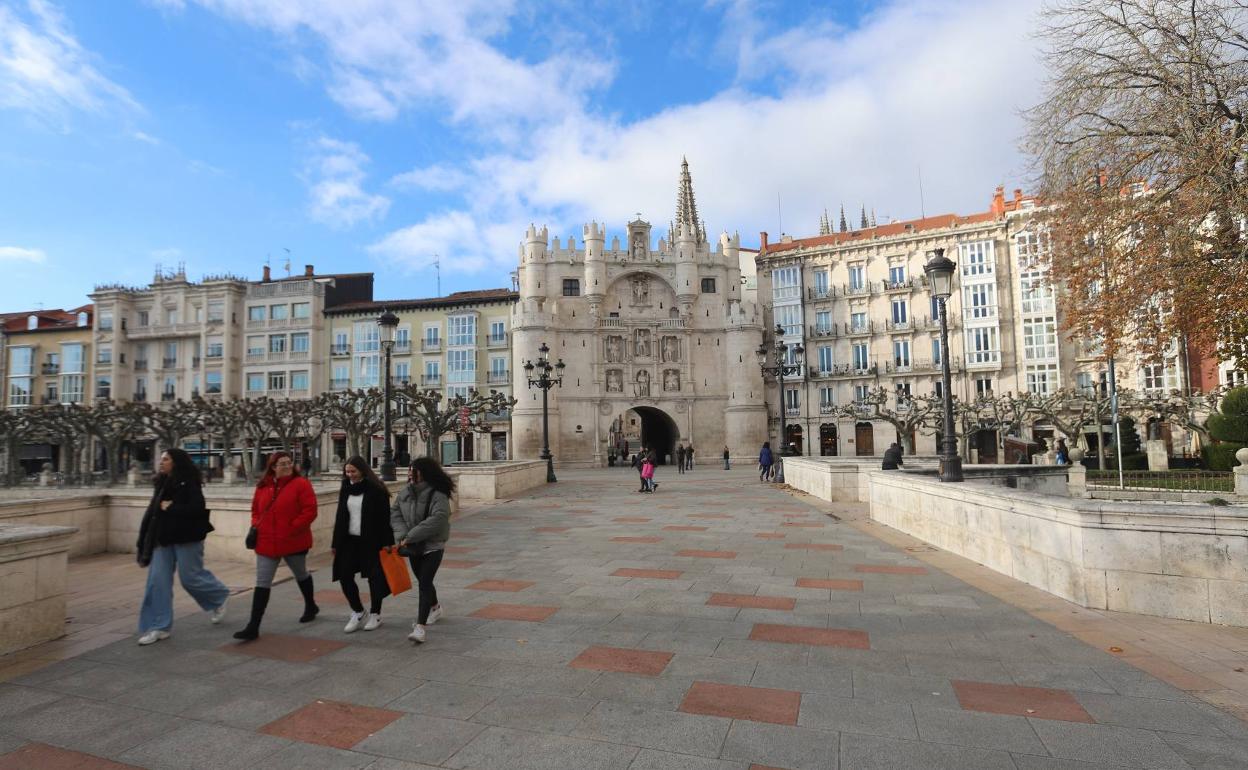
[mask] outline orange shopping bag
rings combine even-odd
[[[407,560],[398,554],[397,549],[384,548],[379,551],[379,559],[389,587],[391,595],[397,595],[412,588],[412,582],[408,567]]]

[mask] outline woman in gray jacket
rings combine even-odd
[[[442,560],[445,546],[450,534],[450,497],[454,490],[454,483],[435,459],[427,457],[414,459],[410,469],[409,484],[400,491],[391,506],[391,523],[395,541],[401,553],[408,556],[419,587],[419,613],[408,639],[416,643],[423,643],[426,638],[426,626],[435,623],[442,615],[433,581]]]

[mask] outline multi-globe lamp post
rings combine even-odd
[[[770,350],[764,342],[756,349],[759,365],[764,375],[771,375],[777,377],[779,392],[779,406],[781,437],[781,456],[790,456],[792,453],[787,434],[786,409],[784,383],[785,375],[800,375],[805,348],[799,343],[793,346],[790,360],[789,346],[783,341],[785,331],[782,325],[777,324],[774,334],[775,340],[774,346]],[[782,469],[777,479],[783,482]]]
[[[952,399],[950,361],[949,357],[947,300],[951,295],[956,264],[944,256],[944,248],[937,248],[932,251],[924,268],[930,287],[932,296],[937,300],[939,313],[941,340],[940,348],[942,371],[943,429],[941,439],[939,477],[942,482],[963,482],[962,462],[957,447]]]
[[[400,319],[392,312],[386,309],[377,320],[381,348],[384,352],[384,363],[383,456],[380,476],[383,481],[396,481],[396,469],[394,461],[392,441],[392,418],[391,407],[392,393],[391,370],[391,356],[395,341],[397,327]]]
[[[547,483],[557,482],[553,466],[553,456],[550,452],[548,414],[548,392],[553,387],[562,385],[562,375],[565,365],[561,358],[553,365],[549,360],[550,349],[544,341],[539,348],[539,357],[537,361],[527,360],[524,365],[529,389],[536,387],[542,389],[542,410],[543,444],[540,457],[545,460],[547,465]]]

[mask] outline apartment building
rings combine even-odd
[[[90,296],[95,305],[93,397],[121,401],[170,401],[202,395],[209,398],[242,396],[241,379],[244,301],[248,288],[248,280],[232,275],[207,276],[199,283],[188,281],[183,265],[171,272],[158,271],[148,287],[98,286]]]
[[[242,371],[243,395],[248,398],[260,397],[301,399],[314,396],[328,388],[328,356],[319,354],[328,350],[325,311],[344,304],[372,301],[373,273],[317,275],[313,265],[306,265],[302,275],[273,279],[268,265],[264,268],[262,281],[248,285],[245,298],[245,348]],[[224,352],[209,346],[208,356]]]
[[[329,375],[325,384],[331,390],[382,387],[384,370],[377,319],[387,309],[400,317],[392,359],[392,382],[398,384],[419,383],[422,387],[441,391],[447,399],[468,394],[469,390],[512,392],[510,316],[519,294],[506,288],[458,292],[439,298],[352,302],[325,309],[326,343],[320,354],[328,363]],[[507,459],[511,455],[510,411],[491,415],[492,430],[487,434],[444,436],[438,442],[442,462]],[[424,451],[420,436],[395,435],[395,455],[416,455]],[[343,457],[346,450],[344,435],[333,434],[330,454]],[[374,437],[372,457],[381,457],[382,436]]]
[[[759,297],[771,303],[771,328],[780,325],[791,352],[797,342],[806,350],[800,375],[786,379],[782,402],[790,442],[806,454],[875,456],[898,438],[894,427],[884,422],[836,417],[837,406],[861,400],[880,385],[899,395],[904,408],[907,397],[940,392],[942,356],[949,355],[954,393],[960,399],[1024,388],[1021,365],[1035,378],[1049,373],[1050,355],[1021,362],[1017,341],[1020,331],[1010,214],[1035,205],[1019,191],[1008,202],[998,187],[989,210],[966,216],[948,214],[833,231],[825,220],[818,236],[798,239],[785,235],[775,244],[762,232],[758,259]],[[957,263],[956,292],[948,301],[950,328],[949,351],[941,350],[938,308],[922,271],[930,253],[938,247]],[[975,450],[983,462],[996,457],[996,434],[984,432],[974,436]],[[935,436],[914,436],[917,452],[935,453]],[[772,421],[778,431],[779,416],[772,407]],[[769,392],[768,402],[775,405],[777,397]]]

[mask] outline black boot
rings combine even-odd
[[[313,586],[313,579],[310,573],[305,579],[296,582],[303,596],[305,603],[304,611],[298,622],[305,623],[310,622],[315,619],[319,612],[319,608],[315,602],[313,595],[314,591]]]
[[[253,592],[253,596],[250,620],[245,628],[233,634],[234,639],[249,641],[257,639],[259,635],[259,628],[270,597],[271,589],[266,587],[256,587]]]

